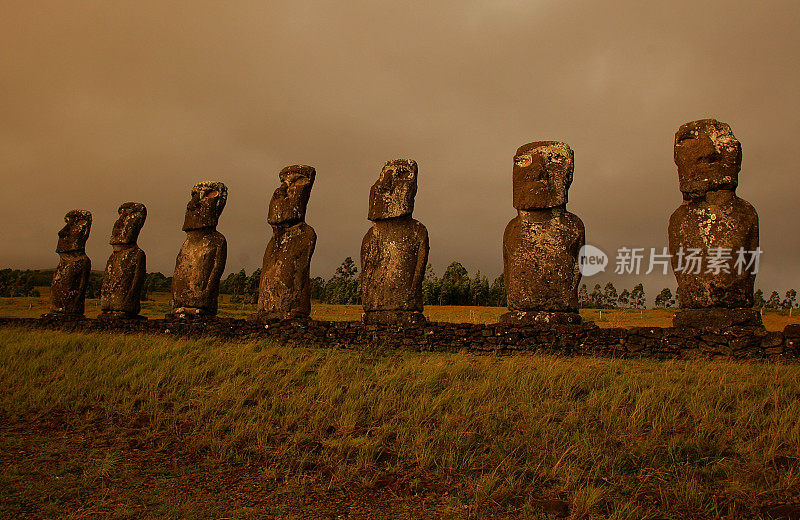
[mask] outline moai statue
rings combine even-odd
[[[364,323],[424,323],[422,286],[429,249],[428,232],[424,225],[412,218],[417,187],[418,168],[415,161],[408,159],[394,159],[385,164],[378,180],[371,188],[368,218],[374,223],[362,241],[361,254],[361,293],[364,312],[363,319]]]
[[[118,209],[119,217],[113,227],[110,241],[113,251],[107,263],[101,288],[101,319],[144,319],[139,315],[141,295],[146,273],[146,255],[136,244],[141,229],[145,222],[147,212],[144,204],[133,202],[125,202]]]
[[[275,191],[269,204],[268,223],[273,227],[273,235],[267,246],[263,261],[260,280],[257,312],[252,318],[265,322],[308,318],[311,309],[310,288],[310,265],[316,242],[315,230],[305,222],[306,209],[316,174],[314,167],[303,165],[293,165],[282,169],[279,174],[280,185]]]
[[[500,323],[520,325],[533,324],[579,324],[577,291],[581,276],[579,265],[579,253],[585,242],[585,227],[580,218],[566,210],[568,191],[573,179],[574,159],[573,151],[566,143],[554,141],[541,141],[525,144],[519,148],[514,156],[513,177],[513,204],[519,215],[510,221],[505,230],[503,240],[504,277],[509,312],[501,316]]]
[[[758,216],[752,205],[735,195],[742,158],[741,144],[734,136],[729,125],[713,119],[705,119],[687,123],[681,126],[675,135],[674,148],[674,159],[678,169],[679,182],[684,201],[670,217],[668,232],[672,266],[677,279],[680,311],[675,315],[673,322],[675,326],[726,328],[730,326],[761,326],[760,313],[752,309],[755,274],[758,265],[759,245],[759,227]]]
[[[166,318],[190,319],[216,316],[218,307],[219,283],[225,267],[227,252],[226,238],[216,230],[217,223],[226,203],[227,189],[223,183],[206,181],[196,184],[191,190],[191,198],[187,206],[183,230],[188,234],[177,257],[172,284],[172,311]]]
[[[91,269],[91,262],[85,252],[85,245],[90,233],[92,218],[90,211],[80,210],[71,210],[65,216],[66,225],[57,233],[59,237],[56,251],[60,257],[60,261],[53,277],[51,288],[51,307],[50,312],[42,317],[65,319],[79,319],[84,317],[84,307],[86,291]]]

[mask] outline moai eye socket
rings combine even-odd
[[[692,130],[689,130],[679,135],[677,142],[680,143],[684,142],[684,141],[696,138],[696,132]]]
[[[514,161],[515,165],[521,167],[525,167],[529,166],[532,162],[532,155],[528,154],[521,155],[515,156]]]
[[[210,198],[217,197],[219,193],[218,192],[217,190],[212,190],[207,192],[202,196],[205,198]]]

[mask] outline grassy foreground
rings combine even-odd
[[[0,340],[0,517],[65,518],[568,518],[577,519],[798,518],[800,503],[800,366],[713,361],[658,361],[540,357],[497,357],[430,353],[362,352],[289,348],[264,342],[243,344],[139,336],[83,335],[4,328]]]
[[[599,327],[671,327],[674,309],[610,309],[606,310],[590,309],[581,309],[580,313],[584,319],[595,322]],[[501,314],[507,312],[507,308],[497,307],[459,306],[438,306],[430,305],[425,307],[424,313],[429,320],[436,321],[462,323],[496,323]],[[35,318],[48,311],[50,287],[38,287],[41,297],[28,297],[0,298],[0,317]],[[313,302],[311,315],[312,319],[331,321],[360,320],[363,310],[360,305],[336,305]],[[800,323],[800,313],[792,312],[791,316],[788,310],[765,310],[763,314],[764,326],[770,331],[782,331],[789,323]],[[148,301],[142,302],[141,314],[149,318],[162,318],[170,309],[170,295],[166,293],[151,293]],[[230,303],[230,295],[220,295],[219,304],[219,317],[243,318],[256,310],[254,304]],[[98,299],[86,299],[86,317],[95,318],[100,312],[100,304]]]

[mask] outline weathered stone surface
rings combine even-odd
[[[788,324],[785,328],[783,334],[788,338],[800,338],[800,324]]]
[[[762,323],[760,312],[756,310],[743,308],[736,309],[716,308],[707,308],[703,309],[682,309],[675,313],[673,320],[674,327],[688,327],[700,329],[711,328],[718,329],[722,329],[730,327],[760,327]]]
[[[273,229],[273,234],[267,246],[263,261],[260,281],[257,312],[252,318],[262,321],[286,320],[308,318],[311,309],[310,288],[310,265],[316,242],[315,230],[304,222],[307,205],[316,174],[314,167],[302,165],[295,165],[284,168],[279,175],[281,183],[274,193],[270,202],[268,220]]]
[[[266,339],[282,344],[306,347],[343,348],[393,348],[420,351],[491,353],[503,355],[518,352],[633,358],[647,357],[665,359],[728,357],[734,359],[761,358],[796,362],[800,357],[800,338],[787,336],[779,332],[758,332],[754,327],[732,327],[726,330],[715,329],[671,328],[601,329],[592,324],[570,325],[524,326],[442,323],[400,326],[396,324],[305,320],[301,321],[283,321],[268,325],[229,318],[210,320],[68,320],[46,317],[41,319],[0,318],[0,326],[18,327],[23,326],[71,332],[92,332],[145,333],[183,337],[211,337],[251,341]]]
[[[678,284],[679,306],[684,309],[722,308],[731,309],[749,308],[753,306],[754,269],[750,263],[756,261],[752,253],[759,248],[759,224],[757,214],[753,206],[735,195],[741,162],[741,146],[728,125],[712,119],[705,119],[683,124],[675,135],[674,157],[685,202],[671,215],[668,229],[670,253]],[[686,258],[691,253],[702,258],[702,263],[699,267]]]
[[[362,321],[366,324],[387,324],[414,325],[426,323],[426,319],[422,312],[418,311],[400,310],[375,310],[364,313]]]
[[[579,252],[585,241],[585,228],[580,218],[566,210],[568,191],[573,175],[573,152],[567,144],[554,141],[539,141],[520,146],[515,155],[513,173],[513,201],[519,215],[510,221],[506,228],[503,239],[504,276],[509,311],[500,321],[511,323],[579,323],[577,291],[581,276],[578,261]],[[528,318],[523,313],[532,313]]]
[[[187,233],[187,237],[177,257],[172,286],[172,311],[167,317],[185,319],[216,316],[217,311],[220,279],[224,270],[227,254],[227,245],[225,237],[215,229],[227,199],[227,188],[222,182],[201,182],[192,187],[191,198],[187,206],[183,230]]]
[[[91,262],[85,253],[85,245],[91,231],[92,216],[89,211],[81,210],[71,210],[64,217],[66,224],[58,233],[59,237],[56,250],[60,257],[60,261],[54,274],[51,287],[51,305],[50,312],[43,317],[66,319],[82,318],[84,314],[84,309],[86,290],[91,269]]]
[[[386,162],[377,182],[373,185],[370,194],[369,220],[373,221],[372,227],[366,234],[362,242],[361,253],[361,291],[365,323],[424,323],[422,287],[429,249],[428,234],[426,227],[411,217],[417,186],[418,167],[415,161],[407,159],[398,159]]]
[[[582,319],[578,312],[523,311],[511,311],[500,316],[499,322],[503,324],[520,326],[531,325],[579,324],[581,323]]]
[[[146,273],[146,254],[137,246],[137,239],[146,219],[147,212],[144,204],[133,202],[125,202],[118,209],[119,216],[114,225],[110,241],[113,251],[107,262],[101,288],[101,318],[139,318],[141,293]]]

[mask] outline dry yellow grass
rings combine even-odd
[[[759,518],[767,506],[796,503],[800,492],[800,366],[699,360],[670,362],[538,356],[499,357],[428,353],[374,353],[286,347],[268,342],[227,343],[214,339],[190,341],[134,335],[76,334],[0,329],[0,424],[17,426],[13,436],[0,436],[0,516],[63,517],[74,512],[75,496],[92,495],[100,502],[78,502],[96,515],[113,518],[118,503],[138,512],[142,493],[159,504],[159,518],[258,517],[230,512],[233,503],[190,515],[182,500],[174,500],[174,482],[191,469],[173,463],[144,483],[125,458],[148,452],[154,461],[171,456],[175,446],[217,461],[207,471],[225,472],[230,463],[261,472],[245,493],[258,496],[269,482],[296,482],[295,492],[321,495],[337,489],[376,490],[390,482],[403,501],[421,492],[450,497],[458,505],[452,518],[483,517],[550,518],[543,509],[562,511],[573,520]],[[25,441],[29,428],[55,418],[63,431],[79,430],[67,456],[38,454],[35,444]],[[123,439],[116,451],[97,451],[98,439]],[[17,461],[22,446],[38,464]],[[74,471],[57,463],[60,458],[76,460]],[[201,492],[225,495],[228,487],[216,489],[213,485]]]

